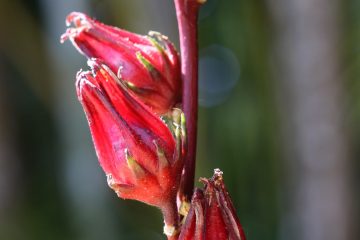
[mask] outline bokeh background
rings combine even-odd
[[[360,124],[360,0],[225,0],[209,0],[201,11],[199,20],[200,68],[200,105],[197,177],[211,177],[213,169],[219,167],[224,171],[225,180],[249,239],[268,240],[354,240],[359,238]],[[65,30],[64,18],[72,11],[82,11],[106,23],[144,34],[153,29],[167,35],[178,45],[178,34],[173,2],[168,0],[0,0],[0,240],[52,240],[74,239],[78,240],[117,239],[163,239],[161,217],[158,210],[133,201],[119,200],[107,186],[105,177],[97,162],[84,114],[75,94],[74,81],[77,70],[87,68],[85,58],[79,55],[69,42],[60,45],[59,37]]]

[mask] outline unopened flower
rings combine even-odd
[[[88,60],[91,71],[80,71],[77,76],[76,86],[78,97],[85,111],[87,117],[99,162],[107,176],[109,185],[121,198],[134,199],[156,206],[160,207],[175,199],[182,167],[182,147],[184,135],[184,123],[183,114],[176,108],[165,124],[162,120],[128,92],[128,87],[104,64],[97,60]]]
[[[139,98],[156,113],[161,114],[165,113],[172,109],[176,104],[180,102],[181,95],[180,66],[178,54],[173,45],[167,38],[159,33],[154,32],[150,32],[148,36],[137,35],[115,27],[105,25],[93,19],[82,13],[74,12],[68,16],[66,21],[68,26],[73,25],[73,27],[69,27],[66,32],[62,37],[62,41],[69,39],[78,50],[88,58],[97,58],[102,60],[113,72],[117,73],[117,77]]]
[[[223,182],[222,173],[219,169],[216,169],[214,175],[211,179],[201,179],[205,185],[204,190],[197,189],[194,194],[192,199],[191,206],[178,240],[245,240],[245,235],[231,200]]]

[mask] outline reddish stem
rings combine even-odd
[[[174,0],[175,4],[179,29],[181,56],[181,66],[183,85],[182,101],[184,114],[186,118],[187,136],[187,146],[188,146],[184,162],[184,174],[183,172],[181,187],[179,193],[180,199],[190,201],[193,192],[194,186],[195,165],[196,153],[197,127],[198,99],[198,55],[197,32],[197,24],[199,5],[205,1],[197,0]]]
[[[176,200],[174,198],[174,200],[164,204],[164,205],[161,206],[161,210],[163,214],[164,220],[165,225],[169,226],[173,226],[175,229],[176,234],[172,236],[167,236],[168,240],[176,240],[178,239],[179,229],[179,217],[176,204]]]

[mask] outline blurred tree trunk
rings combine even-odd
[[[279,80],[279,101],[284,133],[284,143],[283,147],[286,159],[285,168],[285,196],[283,210],[282,239],[303,240],[342,240],[355,239],[352,233],[352,213],[351,202],[353,198],[350,185],[350,162],[346,130],[344,126],[344,102],[343,81],[340,74],[341,54],[341,35],[340,0],[268,0],[275,26],[274,50],[276,59],[276,67],[275,71]]]

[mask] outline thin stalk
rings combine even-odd
[[[181,200],[190,201],[194,187],[195,165],[196,153],[197,131],[198,96],[198,62],[197,23],[199,6],[206,1],[202,0],[174,0],[175,4],[179,30],[181,58],[181,68],[183,84],[182,101],[184,114],[186,118],[187,138],[187,146],[188,146],[184,161],[184,170],[179,195]]]
[[[167,236],[168,240],[176,240],[178,239],[179,231],[179,217],[178,213],[175,198],[174,201],[170,201],[169,203],[165,204],[161,207],[161,210],[163,214],[165,226],[164,228],[164,232]]]

